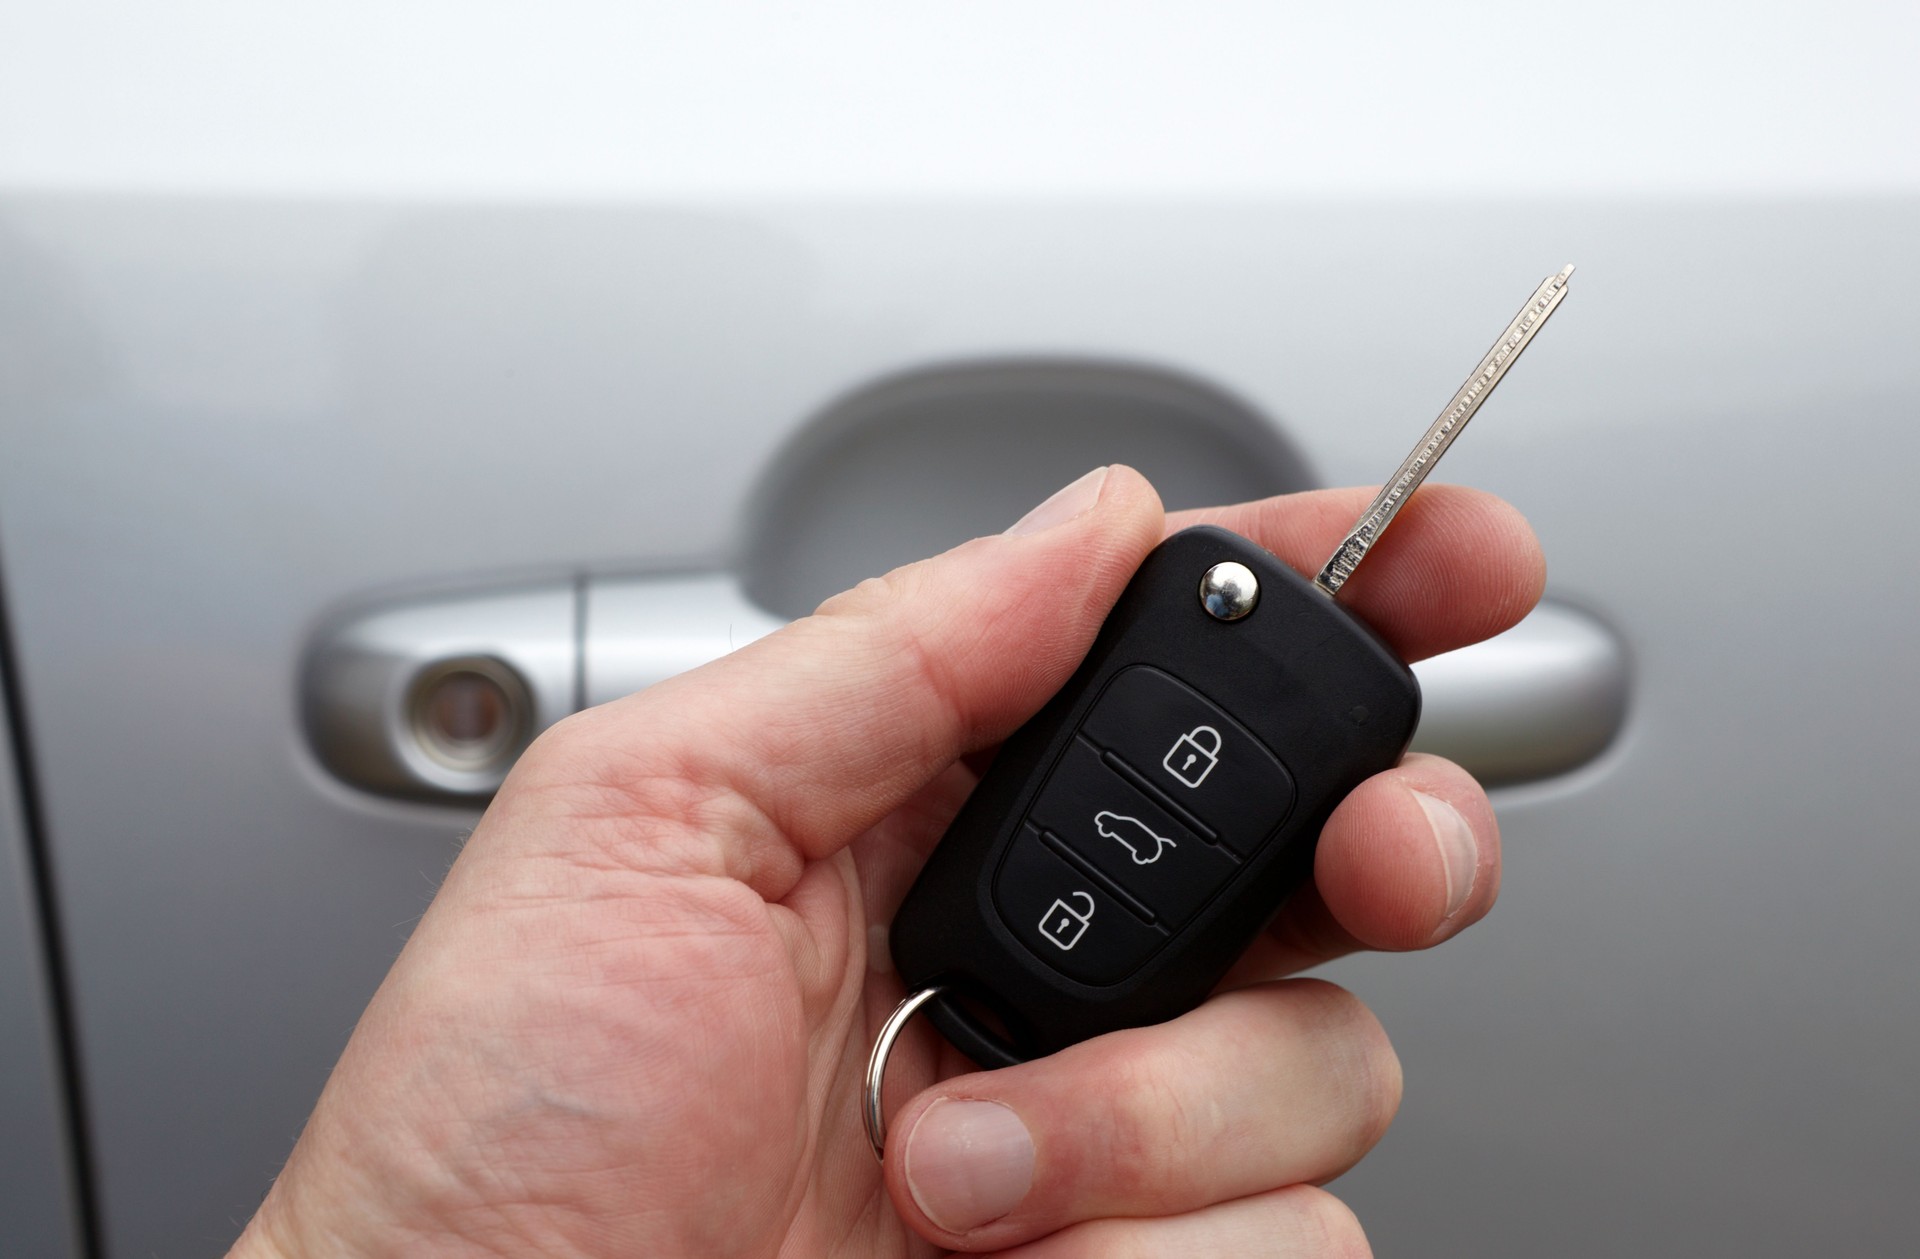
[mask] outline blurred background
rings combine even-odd
[[[1437,476],[1502,493],[1532,518],[1550,557],[1549,607],[1510,637],[1429,667],[1426,745],[1458,755],[1497,786],[1508,863],[1502,905],[1485,924],[1430,956],[1354,958],[1328,969],[1378,1010],[1406,1063],[1407,1103],[1377,1154],[1338,1183],[1382,1256],[1910,1254],[1920,1099],[1920,825],[1908,800],[1920,687],[1920,532],[1907,513],[1920,452],[1920,10],[1910,4],[821,4],[84,3],[0,8],[0,1250],[24,1256],[190,1256],[218,1252],[264,1195],[356,1018],[512,756],[550,720],[728,650],[864,575],[1006,523],[1094,464],[1135,462],[1176,506],[1384,479],[1542,276],[1579,264],[1566,305]]]

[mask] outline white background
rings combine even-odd
[[[328,4],[17,2],[0,12],[0,183],[22,188],[404,196],[863,195],[1155,195],[1876,192],[1920,189],[1920,5],[1905,3],[1334,4],[993,2],[960,4],[462,3],[437,0],[336,0]]]

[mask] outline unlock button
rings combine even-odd
[[[1034,828],[1023,825],[1015,837],[994,881],[993,898],[1003,924],[1040,960],[1070,978],[1095,986],[1110,985],[1130,975],[1168,939],[1165,933],[1147,923],[1088,876],[1049,850]]]
[[[1083,936],[1097,905],[1091,892],[1083,889],[1070,892],[1063,898],[1057,898],[1042,917],[1041,930],[1044,936],[1063,951],[1071,951]]]

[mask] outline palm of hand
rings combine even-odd
[[[848,850],[801,864],[785,895],[774,900],[726,873],[633,867],[612,856],[643,834],[655,855],[662,849],[659,818],[627,812],[540,826],[541,851],[491,852],[498,834],[483,825],[441,897],[461,912],[427,920],[368,1016],[369,1027],[435,1027],[431,1058],[374,1040],[341,1067],[387,1096],[353,1146],[395,1154],[391,1167],[372,1162],[368,1177],[418,1222],[422,1201],[433,1203],[422,1237],[491,1238],[551,1255],[930,1255],[892,1209],[858,1117],[860,1083],[872,1029],[899,995],[898,980],[868,966],[869,892],[876,885],[897,901],[907,861],[940,833],[914,806],[884,821]],[[903,1041],[895,1078],[917,1090],[936,1076],[931,1035]],[[954,1074],[962,1060],[946,1048],[942,1074]],[[465,973],[478,983],[447,985],[448,975]],[[492,821],[511,831],[513,812]]]
[[[416,1250],[452,1237],[568,1255],[897,1255],[934,1253],[894,1213],[859,1120],[860,1084],[873,1029],[901,994],[883,949],[869,953],[869,925],[884,922],[974,778],[959,764],[847,847],[810,861],[757,803],[697,771],[650,777],[610,752],[604,724],[648,720],[647,714],[587,713],[543,739],[475,833],[367,1015],[327,1092],[353,1090],[380,1102],[330,1110],[346,1127],[309,1134],[351,1151],[363,1201],[392,1208],[366,1214],[370,1235],[413,1229]],[[924,1034],[903,1041],[894,1068],[895,1097],[963,1069],[964,1059]],[[671,686],[628,704],[671,707]],[[715,764],[737,759],[711,743]]]

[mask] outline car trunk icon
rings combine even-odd
[[[1139,819],[1102,810],[1094,819],[1096,830],[1103,837],[1116,840],[1128,849],[1135,864],[1148,864],[1158,860],[1164,849],[1177,846],[1173,839],[1159,835]]]

